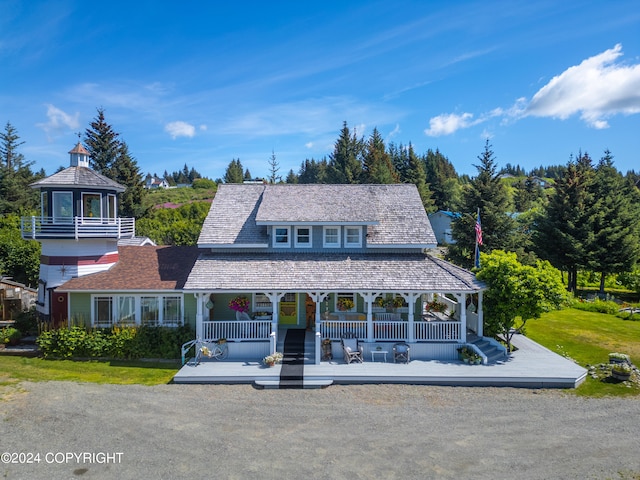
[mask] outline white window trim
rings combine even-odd
[[[183,294],[158,294],[148,293],[136,295],[119,294],[113,295],[104,293],[91,295],[91,325],[100,328],[109,328],[118,325],[120,298],[127,297],[133,297],[134,301],[134,323],[128,323],[128,325],[142,326],[142,312],[141,301],[142,297],[155,297],[158,299],[159,315],[157,326],[173,327],[177,327],[184,324],[184,312],[185,304]],[[96,322],[96,298],[110,298],[111,302],[111,317],[109,325],[103,322]],[[164,322],[164,315],[165,299],[172,298],[178,299],[179,304],[178,322]]]
[[[69,191],[53,191],[52,194],[52,215],[54,223],[73,223],[74,211],[74,203],[73,192]],[[72,210],[69,215],[57,215],[59,207],[60,200],[66,197],[71,199],[70,209]]]
[[[341,231],[341,227],[339,226],[324,226],[323,229],[323,247],[326,248],[340,248]],[[327,243],[326,239],[327,233],[325,232],[329,229],[336,229],[337,231],[337,243]]]
[[[297,248],[311,248],[313,244],[313,230],[312,226],[296,226],[294,229],[294,246]],[[301,229],[307,229],[309,232],[309,243],[302,243],[298,242],[298,231]]]
[[[345,248],[361,247],[362,245],[362,227],[345,227],[344,232],[344,244]],[[358,241],[357,243],[353,242],[348,242],[348,234],[349,230],[357,230],[358,232]]]
[[[272,226],[272,244],[274,248],[289,248],[291,245],[291,228],[287,226]],[[277,238],[276,231],[279,229],[285,229],[287,232],[287,243],[277,243]]]

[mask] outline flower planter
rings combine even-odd
[[[614,370],[611,372],[611,376],[615,379],[622,381],[627,381],[630,379],[631,373],[629,373],[619,372]]]

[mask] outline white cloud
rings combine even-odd
[[[51,104],[47,104],[47,112],[48,122],[35,124],[44,130],[48,135],[57,133],[61,133],[67,130],[76,130],[80,127],[79,120],[79,112],[77,112],[73,115],[67,114],[67,113]]]
[[[485,122],[494,117],[502,117],[501,124],[505,125],[522,118],[529,116],[558,118],[564,120],[576,114],[590,127],[598,129],[608,128],[607,118],[617,114],[629,115],[640,113],[640,64],[624,65],[616,61],[622,54],[622,47],[619,43],[613,48],[583,61],[578,66],[573,66],[553,78],[535,94],[529,102],[522,96],[508,109],[496,108],[480,115],[474,120],[474,114],[466,112],[462,114],[446,113],[429,119],[429,128],[425,130],[425,134],[433,137],[453,134],[458,130],[471,127]]]
[[[176,122],[171,122],[165,125],[164,129],[174,140],[178,137],[187,137],[191,138],[195,136],[196,130],[194,126],[182,121],[174,121]]]
[[[554,117],[552,118],[566,119],[575,114],[580,114],[580,118],[593,128],[600,129],[608,127],[607,117],[618,114],[631,114],[640,113],[640,64],[624,65],[615,61],[622,55],[622,47],[619,43],[613,48],[583,61],[578,66],[573,66],[553,78],[535,94],[524,111],[522,116]]]
[[[457,114],[453,113],[451,114],[443,114],[433,117],[429,121],[429,129],[425,130],[426,135],[435,137],[443,135],[449,135],[460,129],[469,127],[477,122],[472,121],[473,114],[469,113]]]
[[[313,148],[314,144],[313,142],[307,142],[305,145],[306,148],[309,149]]]
[[[207,131],[208,128],[206,124],[201,124],[199,127],[200,131]]]

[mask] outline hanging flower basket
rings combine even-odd
[[[340,297],[337,302],[337,306],[340,311],[346,311],[350,310],[354,308],[354,301],[348,298]]]
[[[234,310],[234,311],[243,313],[249,311],[249,301],[247,297],[239,296],[231,300],[228,305],[230,309]]]

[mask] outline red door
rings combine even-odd
[[[52,290],[51,295],[51,320],[54,326],[58,327],[67,325],[68,315],[68,293],[60,293]]]

